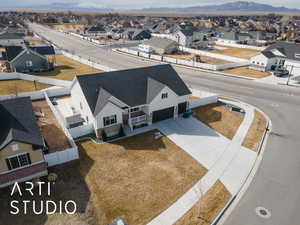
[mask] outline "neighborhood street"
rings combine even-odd
[[[300,204],[299,206],[300,196],[299,190],[300,182],[299,176],[300,166],[300,153],[299,149],[300,143],[300,122],[299,118],[300,112],[300,87],[290,87],[283,85],[273,85],[241,79],[226,77],[209,72],[205,72],[174,66],[185,82],[192,88],[218,93],[224,96],[235,98],[258,107],[268,115],[272,122],[272,131],[268,141],[262,162],[249,188],[228,219],[225,223],[227,225],[292,225],[299,224],[300,218]],[[67,50],[72,53],[106,66],[116,69],[123,69],[153,65],[158,63],[146,61],[114,52],[108,47],[101,47],[87,41],[35,24],[30,24],[30,28],[39,34],[45,37],[59,47]],[[260,206],[264,207],[271,212],[271,218],[264,219],[256,215],[255,209]]]

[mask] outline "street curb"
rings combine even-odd
[[[223,225],[234,210],[237,206],[239,202],[247,191],[255,176],[255,175],[259,168],[266,148],[267,141],[269,137],[272,130],[272,123],[269,117],[261,110],[255,106],[243,102],[244,104],[251,106],[255,109],[262,113],[267,120],[267,124],[266,128],[268,128],[269,129],[264,132],[263,138],[260,144],[259,150],[258,150],[256,159],[254,164],[244,183],[237,194],[232,197],[212,223],[212,225]],[[232,99],[241,102],[240,100],[234,99]]]
[[[183,65],[173,63],[169,63],[156,60],[147,58],[134,55],[128,53],[122,52],[116,49],[112,49],[112,51],[116,52],[116,53],[125,55],[136,58],[141,59],[148,61],[155,62],[159,62],[167,64],[169,64],[173,65],[177,67],[180,67],[197,71],[213,73],[213,74],[222,76],[234,78],[239,79],[249,80],[253,81],[258,79],[254,78],[253,78],[236,75],[219,72],[218,72],[211,70],[207,70],[199,68],[191,67]]]

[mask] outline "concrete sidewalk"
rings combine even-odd
[[[257,154],[252,151],[242,147],[241,144],[249,129],[254,117],[254,112],[252,108],[246,105],[240,103],[227,101],[229,103],[245,109],[245,117],[232,142],[214,131],[199,121],[193,118],[184,119],[179,117],[177,120],[169,120],[154,125],[165,134],[173,141],[204,166],[208,169],[207,174],[179,199],[165,211],[151,221],[148,225],[172,225],[178,220],[199,201],[204,194],[209,190],[219,178],[232,195],[236,194],[249,173],[252,167]]]

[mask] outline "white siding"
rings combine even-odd
[[[86,120],[87,116],[88,117],[88,121],[89,123],[93,123],[94,121],[94,117],[87,102],[80,86],[77,80],[74,81],[76,82],[72,85],[71,90],[71,94],[72,102],[77,110],[80,112],[81,112],[82,117]],[[82,108],[81,110],[80,104],[81,102]]]
[[[168,87],[165,87],[152,101],[149,105],[149,112],[157,111],[158,110],[168,108],[173,106],[177,106],[179,102],[180,103],[186,101],[188,101],[188,96],[182,96],[180,97]],[[162,93],[168,93],[168,98],[162,99]]]
[[[117,119],[117,124],[122,123],[122,114],[123,110],[118,107],[110,102],[108,102],[101,111],[96,117],[96,129],[103,128],[104,126],[103,122],[103,118],[109,116],[116,115]]]

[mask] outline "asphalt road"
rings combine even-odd
[[[300,88],[264,84],[246,80],[224,77],[207,72],[203,72],[177,67],[175,67],[183,79],[193,88],[206,90],[222,94],[224,96],[237,98],[243,101],[256,106],[263,110],[270,118],[273,125],[273,129],[267,144],[266,150],[261,164],[254,178],[247,191],[225,223],[227,225],[296,225],[300,224],[300,146]],[[36,25],[32,25],[33,30],[41,34],[59,46],[69,50],[83,57],[92,59],[104,65],[119,69],[147,66],[157,63],[142,60],[112,52],[110,48],[99,47],[86,41],[70,36]],[[256,215],[255,208],[259,206],[267,208],[271,213],[271,217],[268,219],[261,218]]]

